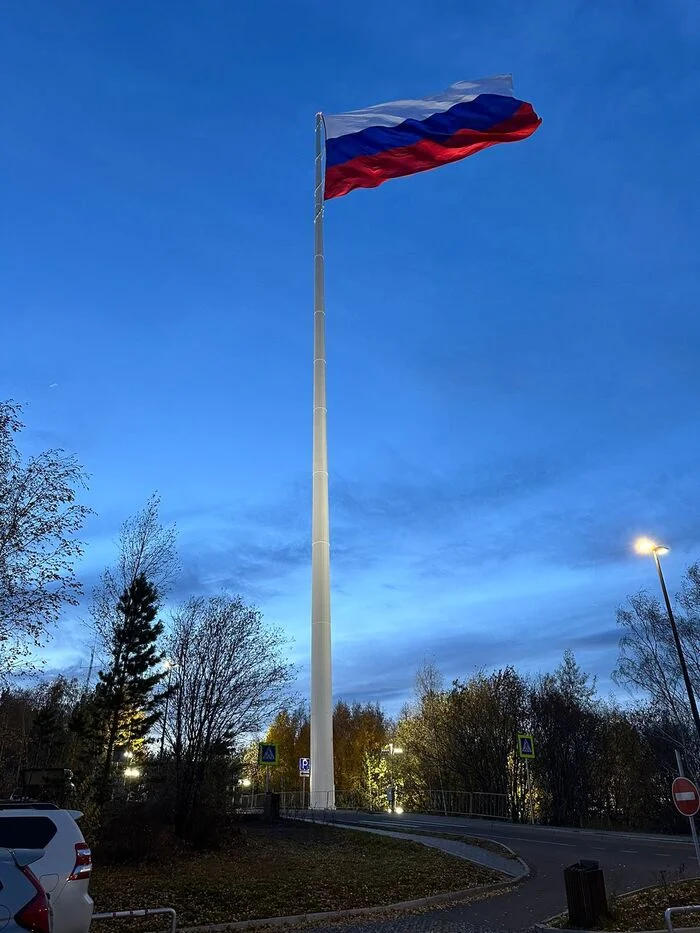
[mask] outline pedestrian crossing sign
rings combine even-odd
[[[518,742],[518,754],[520,758],[527,759],[535,759],[534,737],[530,734],[520,734],[517,736]]]
[[[279,764],[278,753],[278,748],[277,744],[269,743],[259,743],[258,750],[258,765],[273,766]]]

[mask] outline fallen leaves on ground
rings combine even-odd
[[[700,904],[700,879],[694,879],[662,884],[629,894],[616,897],[610,900],[610,915],[601,930],[625,932],[647,930],[661,930],[665,929],[664,914],[666,908]],[[672,918],[674,928],[700,927],[700,912]],[[564,914],[557,918],[553,926],[568,928],[568,915]]]
[[[151,907],[173,907],[178,913],[178,926],[184,926],[389,904],[501,881],[502,875],[413,842],[312,824],[286,822],[270,825],[252,819],[246,823],[246,835],[236,835],[230,847],[215,852],[182,854],[138,864],[95,866],[90,889],[98,911]],[[155,929],[155,918],[144,921],[101,921],[96,933],[126,933]]]

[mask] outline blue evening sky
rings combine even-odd
[[[246,596],[293,637],[301,693],[307,685],[310,549],[313,127],[316,109],[334,112],[436,92],[455,81],[512,71],[517,96],[532,102],[545,121],[534,137],[440,169],[329,202],[326,224],[335,691],[348,699],[379,699],[396,712],[424,658],[433,658],[448,678],[511,663],[531,672],[553,666],[568,646],[608,690],[616,656],[615,608],[632,591],[655,584],[652,564],[630,555],[629,543],[639,531],[658,535],[674,547],[665,564],[673,589],[689,561],[700,557],[698,400],[700,396],[698,277],[700,125],[700,5],[686,0],[535,0],[530,4],[501,0],[378,0],[364,8],[314,0],[14,0],[2,11],[0,133],[3,199],[0,231],[1,395],[26,402],[27,448],[58,444],[77,454],[91,475],[86,557],[79,571],[88,589],[113,553],[118,525],[158,489],[166,521],[177,521],[184,572],[173,598],[228,589]],[[50,650],[51,666],[81,669],[87,636],[77,617],[67,617]]]

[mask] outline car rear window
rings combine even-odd
[[[0,818],[0,847],[15,848],[45,848],[57,833],[57,828],[52,820],[43,816],[9,816]]]

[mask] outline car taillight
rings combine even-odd
[[[36,893],[32,900],[21,909],[15,916],[16,923],[31,933],[51,933],[51,917],[48,896],[38,880],[29,867],[25,866],[21,871],[35,888]]]
[[[73,880],[90,878],[92,867],[91,849],[84,843],[77,843],[75,846],[75,864],[72,872],[69,876],[68,881]]]

